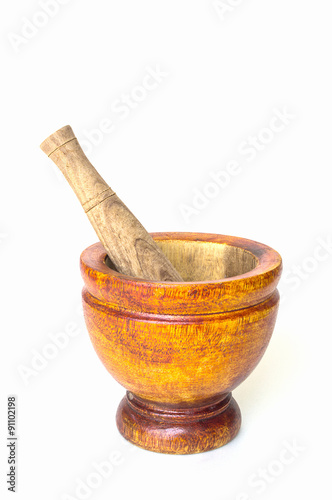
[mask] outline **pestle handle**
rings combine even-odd
[[[40,146],[42,150],[47,156],[51,158],[61,171],[73,189],[84,209],[86,213],[94,202],[98,203],[98,199],[105,190],[110,189],[106,182],[102,178],[87,158],[79,144],[71,127],[65,126],[47,138]]]
[[[42,150],[59,168],[77,196],[84,210],[96,232],[109,257],[119,272],[128,275],[149,280],[164,281],[183,281],[179,274],[142,225],[104,180],[90,162],[83,151],[71,127],[65,126],[47,138],[40,146]]]

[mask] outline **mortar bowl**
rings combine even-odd
[[[215,234],[197,233],[173,233],[152,233],[152,237],[183,277],[184,282],[156,282],[130,277],[117,272],[100,242],[89,247],[81,254],[81,270],[85,285],[83,291],[83,305],[85,320],[93,346],[103,364],[111,374],[128,391],[118,407],[116,420],[119,431],[129,442],[151,451],[175,454],[192,454],[215,449],[231,441],[239,431],[241,423],[241,412],[231,393],[254,369],[264,354],[274,329],[279,301],[279,294],[276,288],[282,271],[281,257],[276,251],[266,245],[242,238]]]

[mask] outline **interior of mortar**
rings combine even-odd
[[[219,243],[200,241],[170,240],[165,240],[156,242],[161,249],[181,275],[184,281],[202,281],[217,280],[232,277],[246,273],[252,270],[257,266],[258,262],[257,258],[249,251],[237,247]],[[107,256],[105,262],[111,269],[116,270],[113,264]]]

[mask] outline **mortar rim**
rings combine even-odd
[[[242,274],[217,280],[173,282],[164,282],[147,280],[126,275],[113,270],[105,263],[107,255],[105,250],[101,243],[95,243],[83,251],[81,255],[81,272],[87,289],[94,297],[118,310],[143,310],[147,313],[178,314],[186,307],[186,314],[199,314],[230,311],[255,305],[265,300],[273,294],[279,281],[282,269],[282,259],[278,252],[266,245],[255,241],[239,237],[209,233],[173,232],[156,232],[150,234],[156,241],[163,240],[200,241],[214,243],[226,244],[248,251],[254,255],[258,262],[252,270]],[[195,300],[194,305],[188,302]]]

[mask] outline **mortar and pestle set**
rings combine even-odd
[[[277,286],[282,270],[281,257],[276,251],[266,245],[242,238],[214,234],[192,233],[154,233],[150,235],[96,171],[84,154],[71,128],[66,126],[53,134],[42,143],[41,148],[61,170],[78,197],[100,240],[82,252],[80,264],[84,282],[83,295],[84,316],[93,346],[103,364],[112,375],[128,391],[118,407],[116,422],[120,433],[132,443],[150,451],[174,454],[191,454],[215,449],[231,441],[238,433],[241,423],[241,412],[231,393],[254,369],[264,354],[274,329],[279,301]]]

